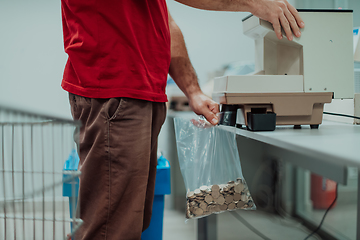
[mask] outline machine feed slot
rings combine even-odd
[[[267,108],[251,108],[251,113],[256,114],[266,114],[267,112]]]

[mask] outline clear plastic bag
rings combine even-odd
[[[213,126],[203,120],[193,120],[181,118],[174,118],[179,163],[187,192],[186,215],[187,219],[194,218],[200,218],[215,213],[240,209],[254,209],[256,208],[247,186],[245,179],[243,178],[237,146],[235,130],[232,132],[227,131],[218,126]]]

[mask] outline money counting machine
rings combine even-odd
[[[301,128],[301,125],[309,125],[313,128],[318,128],[322,121],[324,103],[331,103],[333,98],[354,98],[353,55],[352,10],[298,10],[306,25],[300,38],[295,37],[291,42],[285,36],[280,41],[276,36],[271,23],[252,15],[243,20],[243,33],[255,40],[255,73],[249,75],[233,76],[226,76],[215,78],[214,83],[213,99],[221,104],[222,117],[220,123],[226,125],[246,126],[250,130],[274,130],[276,125],[293,125],[297,128]]]

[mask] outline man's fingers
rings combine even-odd
[[[278,39],[282,39],[281,26],[279,21],[278,19],[276,20],[272,23],[273,25],[274,30]]]
[[[288,4],[288,8],[290,12],[293,16],[295,20],[297,23],[297,24],[300,28],[304,28],[305,26],[305,24],[299,14],[295,7],[290,4]]]
[[[215,102],[205,95],[201,93],[202,94],[197,94],[189,98],[189,103],[191,108],[196,114],[201,115],[205,117],[207,121],[213,125],[217,125],[219,120],[217,116],[216,115],[219,111],[219,105]]]
[[[280,21],[282,26],[289,41],[292,41],[293,37],[289,22],[285,16],[286,15],[282,15],[281,17],[280,15]]]
[[[216,113],[215,113],[209,108],[210,106],[205,107],[207,108],[203,108],[203,110],[201,114],[206,118],[206,120],[213,125],[214,125],[218,124],[219,120],[216,115]]]
[[[277,38],[281,40],[283,38],[282,33],[283,28],[286,36],[289,40],[293,40],[293,33],[297,37],[301,37],[301,32],[299,28],[304,28],[305,24],[300,16],[299,12],[297,11],[295,7],[290,4],[287,0],[261,0],[257,1],[253,1],[257,3],[252,5],[254,10],[250,11],[256,16],[260,18],[270,22],[273,26],[275,34],[276,34]]]
[[[207,120],[209,122],[214,125],[217,125],[219,120],[218,119],[217,115],[216,115],[219,111],[219,105],[215,102],[211,100],[208,100],[206,103],[206,107],[204,107],[202,108],[204,112],[203,115]]]
[[[282,39],[281,33],[281,29],[284,29],[284,31],[288,40],[293,40],[293,33],[296,37],[300,37],[301,35],[299,28],[303,28],[304,26],[305,25],[298,12],[293,6],[285,1],[284,4],[280,5],[281,11],[279,8],[278,15],[278,19],[273,20],[272,25],[273,23],[274,30],[276,34],[279,39]]]
[[[209,104],[209,108],[211,112],[212,112],[216,115],[218,112],[219,114],[219,105],[217,103],[213,102]]]
[[[217,117],[214,113],[210,111],[206,111],[203,115],[207,120],[209,122],[214,125],[218,124],[218,119]]]
[[[301,32],[300,32],[298,24],[294,17],[290,11],[285,11],[285,15],[290,25],[292,31],[296,37],[300,37],[301,36]]]

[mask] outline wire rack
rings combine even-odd
[[[69,205],[69,197],[63,197],[63,186],[64,182],[71,185],[72,196],[76,196],[76,180],[81,172],[77,171],[64,171],[63,166],[69,155],[76,147],[74,139],[75,133],[79,123],[73,121],[49,117],[18,111],[0,106],[0,208],[0,239],[8,240],[69,239],[81,224],[81,219],[76,217],[75,208],[70,209],[70,205],[76,205],[76,198],[72,197]]]

